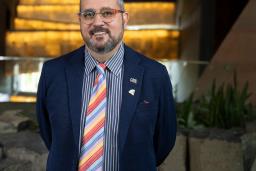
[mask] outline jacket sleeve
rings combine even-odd
[[[51,127],[49,117],[47,110],[46,103],[47,90],[46,81],[46,68],[44,63],[42,70],[38,86],[37,96],[36,109],[37,116],[40,132],[40,134],[48,150],[50,150],[52,138],[51,135]]]
[[[168,155],[172,149],[175,143],[176,137],[176,132],[177,128],[176,123],[176,115],[174,101],[172,93],[172,87],[170,79],[167,71],[165,67],[163,67],[163,72],[161,75],[160,91],[159,100],[159,110],[158,117],[155,129],[154,138],[154,145],[155,149],[156,159],[157,166],[159,166],[165,159]]]

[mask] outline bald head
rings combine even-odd
[[[121,10],[125,10],[124,5],[124,0],[117,0],[117,2]],[[80,0],[80,12],[81,10],[81,4],[87,0]]]

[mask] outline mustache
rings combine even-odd
[[[105,32],[109,34],[111,32],[107,29],[99,26],[94,27],[90,32],[89,31],[90,35],[92,35],[98,32]]]

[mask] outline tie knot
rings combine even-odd
[[[96,66],[96,67],[99,73],[104,74],[105,74],[106,65],[102,63],[101,63]]]

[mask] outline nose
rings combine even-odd
[[[104,25],[104,23],[100,15],[101,14],[96,14],[94,20],[93,24],[96,25]]]

